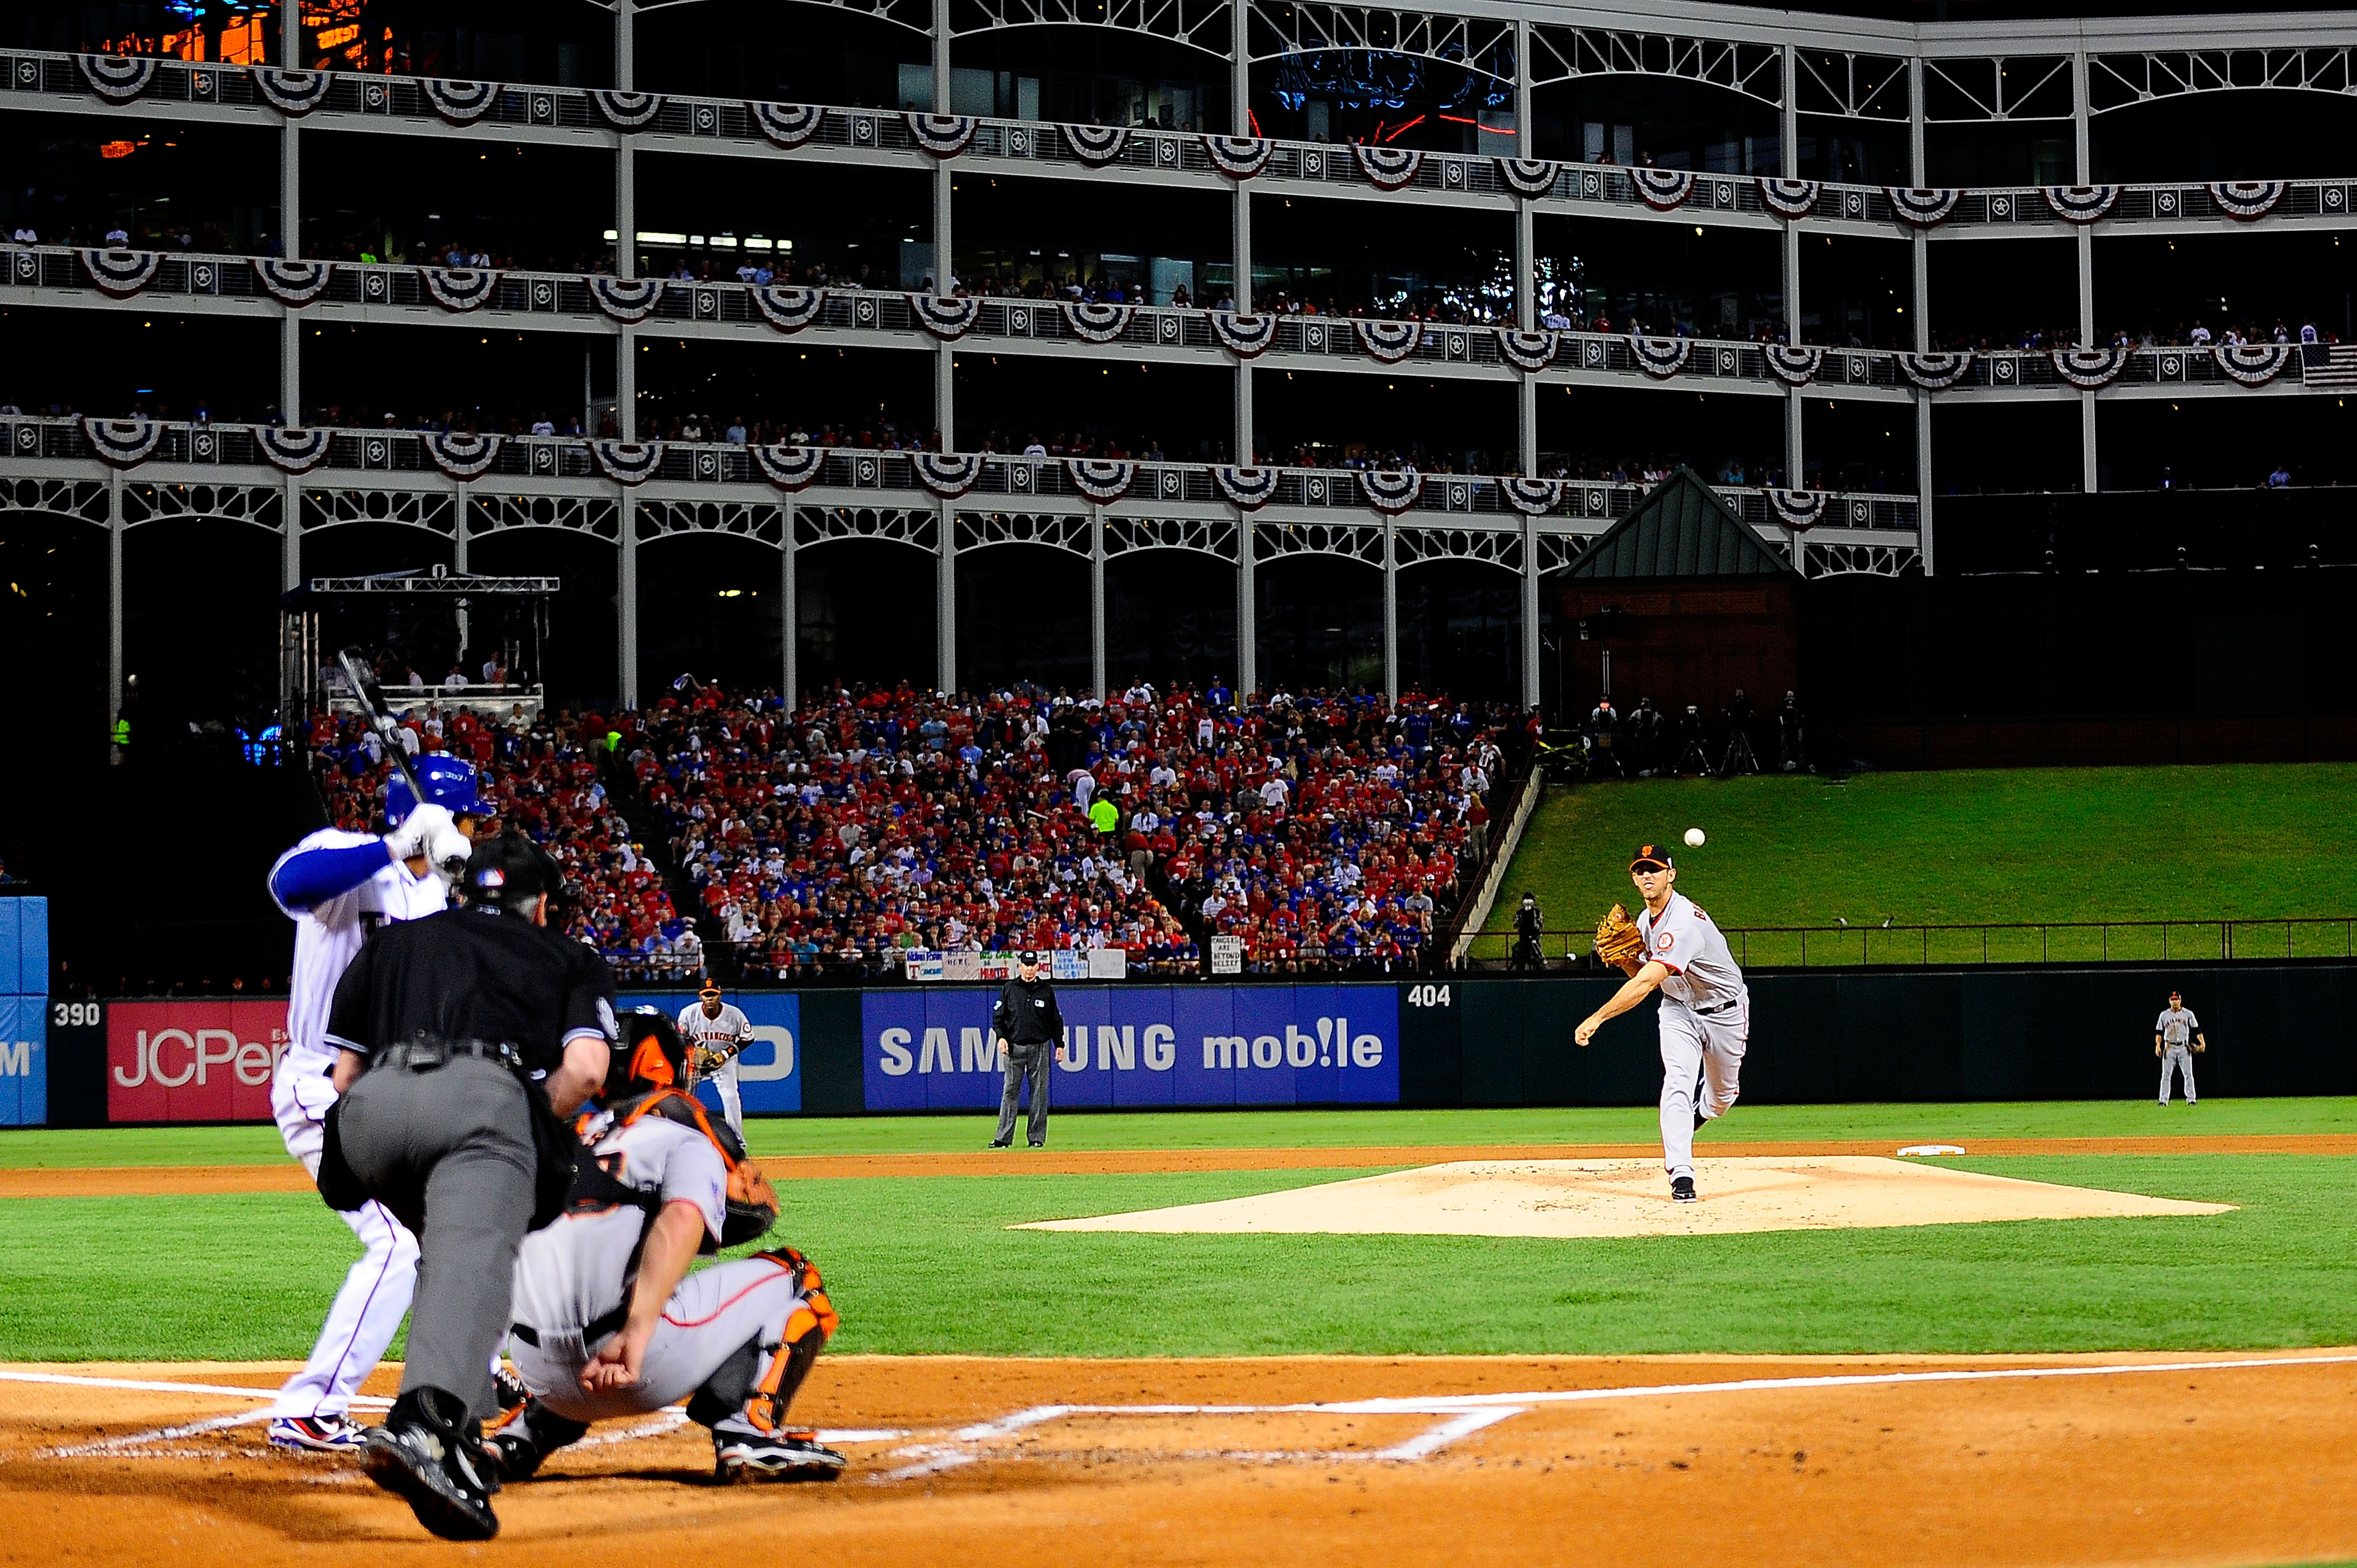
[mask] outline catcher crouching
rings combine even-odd
[[[1749,989],[1722,934],[1706,913],[1675,890],[1676,872],[1670,850],[1646,843],[1631,858],[1631,875],[1644,903],[1634,919],[1617,903],[1596,929],[1595,952],[1599,961],[1620,968],[1631,978],[1577,1028],[1576,1043],[1585,1048],[1604,1023],[1638,1005],[1657,987],[1663,995],[1657,1016],[1663,1074],[1659,1122],[1673,1198],[1682,1203],[1697,1200],[1692,1157],[1693,1136],[1706,1120],[1725,1114],[1736,1102],[1749,1032]]]
[[[686,1052],[675,1024],[651,1009],[625,1015],[625,1043],[615,1052],[600,1112],[581,1122],[585,1148],[565,1212],[525,1240],[516,1268],[509,1354],[531,1400],[508,1412],[484,1440],[503,1480],[522,1480],[599,1419],[655,1412],[684,1399],[690,1418],[712,1429],[720,1478],[829,1479],[842,1474],[846,1457],[785,1423],[789,1405],[838,1322],[816,1266],[792,1247],[780,1248],[687,1274],[694,1257],[763,1236],[777,1219],[777,1197],[737,1139],[683,1090]]]

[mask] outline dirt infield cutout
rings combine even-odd
[[[1159,1233],[1418,1234],[1562,1239],[1738,1233],[1800,1230],[1896,1227],[2034,1219],[2212,1215],[2233,1207],[2029,1181],[1878,1157],[1832,1155],[1699,1159],[1695,1167],[1703,1202],[1673,1204],[1657,1159],[1462,1161],[1238,1198],[1114,1215],[1031,1222],[1021,1229]]]

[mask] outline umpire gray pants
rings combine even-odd
[[[479,1421],[498,1412],[488,1367],[510,1327],[513,1269],[534,1208],[536,1162],[529,1106],[523,1086],[510,1071],[489,1061],[458,1056],[424,1072],[399,1067],[366,1072],[346,1095],[339,1124],[342,1152],[353,1173],[418,1239],[420,1256],[402,1389],[434,1388],[462,1398]]]
[[[994,1142],[1002,1145],[1012,1142],[1020,1095],[1027,1078],[1030,1087],[1027,1133],[1028,1144],[1037,1146],[1045,1143],[1051,1095],[1050,1088],[1056,1047],[1052,1041],[1011,1047],[1005,1055],[1002,1102]]]

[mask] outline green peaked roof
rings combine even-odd
[[[1594,542],[1566,571],[1569,577],[1598,579],[1707,578],[1754,575],[1797,575],[1785,557],[1769,546],[1706,482],[1683,465]]]

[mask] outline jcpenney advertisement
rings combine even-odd
[[[106,1006],[107,1109],[110,1122],[270,1121],[272,1081],[277,1059],[288,1046],[285,1001],[176,1000],[114,1002]],[[749,993],[733,999],[751,1023],[756,1038],[738,1058],[740,1090],[748,1113],[797,1112],[802,1108],[799,997],[788,994]],[[623,1005],[657,1005],[673,1016],[698,999],[685,993],[656,995],[624,994]],[[14,1061],[13,1046],[0,1045],[0,1078]],[[700,1090],[708,1106],[720,1109],[713,1090]]]
[[[799,1112],[803,1105],[800,1066],[801,1007],[798,995],[770,993],[744,993],[726,999],[746,1015],[755,1038],[737,1057],[737,1080],[744,1112],[748,1115]],[[625,1009],[656,1005],[676,1020],[683,1009],[701,1004],[694,993],[645,994],[630,992],[619,998]],[[706,1083],[695,1091],[708,1110],[717,1114],[722,1109],[716,1089]]]
[[[1205,1107],[1265,1104],[1397,1103],[1399,1090],[1398,990],[1388,986],[1062,987],[1057,994],[1068,1037],[1054,1080],[1053,1103],[1062,1107]],[[1004,1077],[990,1024],[996,987],[947,991],[866,993],[861,1003],[865,1105],[869,1111],[996,1108]]]
[[[106,1006],[107,1114],[112,1122],[270,1121],[271,1082],[277,1059],[288,1045],[285,1000],[176,999],[162,1001],[114,1002]]]

